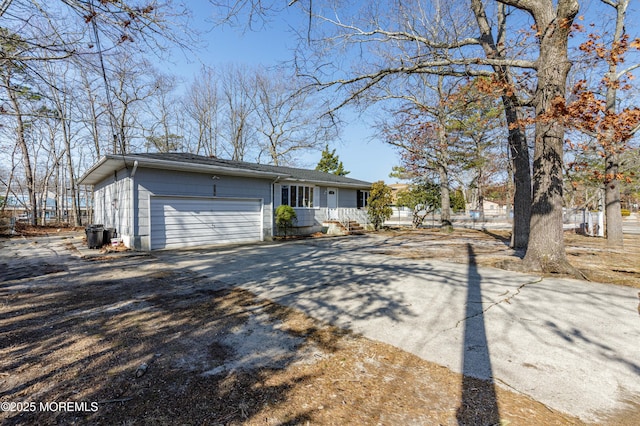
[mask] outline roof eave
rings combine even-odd
[[[104,156],[88,170],[79,178],[77,183],[80,185],[94,185],[103,179],[97,179],[96,175],[99,170],[106,167],[106,163],[111,160],[108,156]]]
[[[329,187],[333,187],[353,189],[358,189],[369,188],[372,184],[364,181],[360,182],[343,182],[327,181],[311,179],[293,178],[285,179],[285,182],[292,183],[300,182],[301,183],[308,183],[320,186]]]
[[[287,178],[289,174],[244,169],[222,166],[154,159],[135,156],[121,156],[107,155],[101,159],[78,180],[79,184],[94,185],[102,181],[112,172],[119,170],[123,167],[131,167],[138,161],[138,167],[142,167],[167,170],[173,170],[203,173],[216,173],[226,175],[249,177],[259,177],[267,179]],[[122,167],[118,167],[119,163]]]

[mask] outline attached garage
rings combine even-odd
[[[309,233],[321,231],[329,210],[341,209],[340,218],[367,216],[358,208],[357,191],[368,191],[371,183],[318,171],[229,160],[186,153],[131,153],[123,155],[108,155],[102,158],[84,174],[78,183],[92,186],[94,213],[92,223],[115,229],[126,247],[143,251],[254,242],[269,240],[275,235],[274,211],[281,203],[295,207],[297,215],[296,229]]]
[[[150,201],[150,241],[152,250],[158,249],[177,248],[215,244],[252,242],[260,241],[264,238],[262,227],[263,222],[262,199],[231,199],[192,197],[171,197],[153,196]]]

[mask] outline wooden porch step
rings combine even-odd
[[[365,230],[363,226],[357,222],[355,221],[349,221],[348,226],[348,232],[351,234],[359,235],[364,234]]]
[[[342,231],[346,235],[361,235],[365,233],[365,228],[360,224],[356,221],[349,221],[347,225],[339,221],[336,220],[324,221],[325,224],[334,224],[338,226]]]

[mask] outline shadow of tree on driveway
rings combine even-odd
[[[487,338],[481,287],[482,280],[476,265],[474,251],[470,243],[467,247],[469,259],[468,268],[468,287],[466,301],[466,314],[464,323],[463,356],[463,373],[461,395],[461,403],[456,415],[459,425],[494,425],[500,423],[500,419],[495,386],[492,380],[484,380],[473,376],[481,372],[482,377],[493,377],[491,358]]]

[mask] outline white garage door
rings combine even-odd
[[[225,243],[249,242],[262,240],[262,204],[260,200],[235,199],[224,199],[152,197],[150,201],[150,229],[151,249],[175,248]]]

